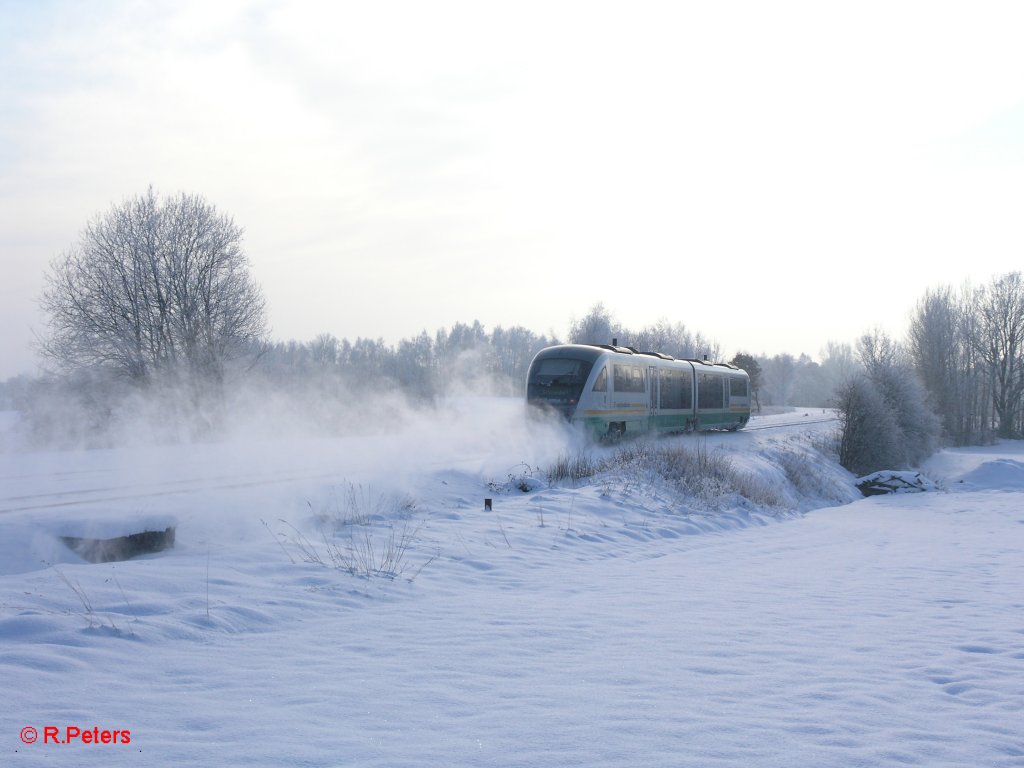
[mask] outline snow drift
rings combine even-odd
[[[661,766],[810,765],[1019,765],[1024,751],[1020,721],[1024,625],[1018,620],[1024,529],[1018,488],[986,485],[1024,456],[1020,444],[941,454],[924,470],[955,491],[861,499],[851,477],[827,458],[828,424],[809,424],[729,435],[685,436],[628,447],[642,462],[614,448],[581,445],[552,425],[525,426],[513,403],[463,402],[396,432],[349,439],[302,439],[141,450],[5,456],[0,589],[0,671],[8,704],[2,716],[11,765],[141,765],[197,761],[213,765],[556,765]],[[53,531],[103,510],[117,519],[174,514],[179,533],[173,550],[125,562],[89,565],[53,547]],[[686,474],[655,466],[679,448],[723,469],[715,487],[686,486]],[[46,743],[46,727],[131,731],[131,744]],[[345,563],[361,551],[392,566],[373,573]],[[549,472],[568,460],[597,471],[555,480]],[[22,739],[30,727],[41,736],[31,745]]]

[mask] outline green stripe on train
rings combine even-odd
[[[697,423],[693,423],[695,416],[691,413],[659,414],[652,416],[625,417],[621,418],[587,417],[581,420],[585,430],[597,438],[607,435],[610,423],[625,423],[627,436],[654,430],[661,432],[681,431],[693,428],[697,430],[736,427],[744,425],[749,418],[749,412],[724,412],[703,412],[696,417]]]

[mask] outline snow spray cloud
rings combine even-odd
[[[493,373],[479,351],[468,350],[450,360],[443,377],[437,374],[430,396],[410,395],[386,377],[343,377],[336,369],[278,373],[272,371],[234,371],[221,385],[204,387],[184,377],[165,379],[143,387],[99,374],[40,382],[25,404],[23,421],[33,426],[33,449],[110,449],[111,460],[131,481],[164,482],[200,474],[221,476],[237,472],[338,471],[353,483],[414,476],[446,464],[501,480],[523,463],[537,468],[574,448],[573,436],[564,423],[529,418],[520,385]],[[183,445],[191,446],[187,452],[173,450]]]

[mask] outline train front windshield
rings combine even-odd
[[[583,392],[584,386],[593,366],[592,361],[560,357],[549,357],[534,361],[529,373],[527,384],[527,400],[535,404],[545,404],[555,408],[570,418]]]

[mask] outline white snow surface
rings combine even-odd
[[[834,427],[818,410],[762,417],[741,433],[661,438],[653,442],[723,457],[774,493],[759,502],[733,494],[696,500],[635,466],[611,469],[580,482],[547,482],[545,470],[563,457],[608,457],[630,446],[588,446],[560,427],[528,421],[515,400],[461,400],[381,434],[332,439],[294,435],[202,445],[0,455],[0,747],[9,766],[666,766],[1023,766],[1024,744],[1024,444],[943,451],[922,468],[942,489],[924,494],[860,498],[850,477],[819,450]],[[122,563],[84,564],[56,536],[111,537],[171,524],[178,528],[175,548]],[[358,551],[383,559],[388,543],[409,544],[389,577],[352,574]],[[108,732],[118,744],[44,743],[46,729]]]

